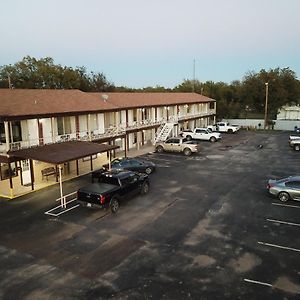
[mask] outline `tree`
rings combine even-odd
[[[8,87],[8,77],[15,88],[50,89],[79,89],[83,91],[110,91],[114,89],[114,85],[108,81],[103,73],[93,73],[92,71],[89,75],[84,67],[77,67],[75,68],[64,66],[54,64],[53,59],[49,57],[38,59],[26,55],[23,60],[18,62],[13,65],[4,66],[0,67],[0,87]]]
[[[300,96],[299,81],[297,80],[295,72],[287,68],[281,69],[277,68],[275,69],[271,69],[267,71],[263,69],[258,73],[251,72],[246,75],[242,83],[241,94],[241,102],[249,107],[252,111],[263,113],[265,106],[266,83],[268,83],[268,94],[269,92],[268,110],[271,117],[274,118],[279,108],[287,104],[300,104]]]

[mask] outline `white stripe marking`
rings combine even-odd
[[[244,279],[244,281],[251,283],[257,284],[270,287],[274,287],[270,284],[258,281],[248,279]]]
[[[285,207],[297,208],[300,209],[300,206],[293,205],[289,205],[277,203],[272,203],[272,205],[280,206]]]
[[[276,223],[289,225],[296,226],[300,226],[300,225],[299,223],[287,222],[274,219],[267,219],[267,221]]]
[[[282,249],[289,250],[297,252],[300,252],[300,249],[292,248],[278,245],[269,243],[259,242],[257,243],[263,245],[265,245],[266,246],[278,248]]]

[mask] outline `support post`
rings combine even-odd
[[[31,189],[34,190],[34,179],[35,181],[34,174],[33,163],[32,159],[29,160],[30,168],[31,184]]]
[[[66,208],[66,205],[65,200],[63,196],[62,181],[62,168],[60,164],[58,167],[59,173],[59,177],[60,193],[61,207],[64,208]]]
[[[13,198],[13,187],[12,172],[11,165],[9,162],[8,165],[9,178],[10,188],[10,197]]]
[[[79,164],[77,159],[76,161],[76,173],[78,177],[79,175]]]
[[[127,156],[127,133],[124,137],[124,154],[126,158]]]

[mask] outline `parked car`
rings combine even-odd
[[[267,188],[270,194],[276,196],[280,201],[285,202],[289,200],[293,200],[300,201],[300,176],[291,176],[289,177],[277,180],[270,179],[267,184]]]
[[[175,138],[170,138],[168,139],[164,142],[158,142],[155,144],[155,148],[158,153],[161,153],[165,151],[174,152],[182,152],[185,156],[189,156],[193,153],[195,153],[199,152],[200,148],[198,144],[194,144],[186,139],[181,137],[173,137]]]
[[[209,128],[213,131],[221,132],[232,133],[236,133],[239,129],[239,127],[237,126],[233,126],[231,125],[227,122],[217,122],[216,124],[207,126]]]
[[[150,174],[155,171],[155,164],[152,162],[138,158],[122,157],[124,158],[117,158],[111,161],[111,169],[124,169],[143,173]],[[107,170],[109,169],[109,165],[106,163],[103,167]]]
[[[203,128],[196,128],[192,131],[188,130],[189,131],[183,131],[181,134],[181,136],[185,138],[189,141],[193,139],[204,140],[212,142],[216,142],[216,141],[221,139],[221,134],[217,132],[212,132],[211,129]]]
[[[292,134],[289,138],[289,143],[290,147],[291,147],[296,151],[300,151],[300,136],[292,136]]]
[[[119,170],[115,169],[110,171],[104,172],[99,175],[97,183],[93,183],[87,186],[80,188],[77,192],[77,200],[81,205],[89,207],[96,206],[102,208],[110,208],[112,213],[116,213],[119,208],[120,204],[123,200],[132,198],[135,194],[144,194],[148,193],[149,189],[149,182],[148,175],[125,170]]]

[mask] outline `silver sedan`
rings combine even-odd
[[[300,176],[292,176],[278,180],[274,180],[270,179],[268,182],[267,187],[269,191],[269,193],[277,197],[280,201],[285,202],[289,200],[293,200],[300,201]]]

